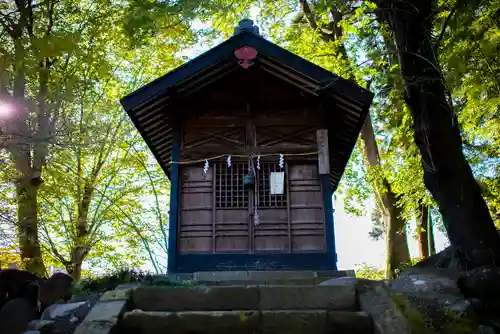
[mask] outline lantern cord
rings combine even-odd
[[[200,159],[196,160],[174,161],[170,161],[169,164],[181,164],[179,165],[195,164],[207,161],[218,159],[225,157],[231,156],[233,158],[250,158],[248,159],[258,156],[256,155],[248,155],[228,154],[221,154],[223,155],[219,155],[207,158]],[[282,154],[284,156],[282,157],[301,156],[307,156],[314,155],[318,154],[318,150],[313,152],[295,153]],[[260,157],[279,156],[280,154],[279,153],[276,153],[272,154],[259,154]]]

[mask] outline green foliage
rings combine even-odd
[[[153,274],[136,270],[120,269],[121,270],[116,270],[104,275],[89,277],[77,283],[74,288],[73,293],[76,294],[80,294],[103,293],[107,291],[116,289],[119,285],[126,284],[134,284],[146,286],[155,286],[174,287],[191,285],[191,282],[175,282],[171,280],[166,276]]]
[[[485,199],[496,224],[500,226],[499,208],[498,203],[500,164],[500,121],[498,116],[500,101],[500,29],[497,23],[500,16],[500,4],[496,1],[483,1],[476,10],[458,7],[449,20],[439,44],[440,61],[444,69],[444,76],[451,93],[462,129],[464,144],[464,151],[482,188]],[[456,6],[453,0],[443,11],[441,16],[446,17]],[[445,19],[441,18],[442,27]]]
[[[403,99],[404,88],[391,34],[378,24],[373,2],[327,0],[309,1],[314,25],[296,0],[231,1],[155,0],[98,1],[48,0],[32,8],[32,23],[17,36],[8,23],[0,28],[0,98],[11,100],[18,79],[22,74],[25,84],[23,100],[26,105],[23,133],[15,133],[12,119],[0,117],[0,247],[16,247],[17,214],[14,181],[40,167],[44,181],[39,193],[40,236],[46,264],[67,266],[77,258],[77,250],[83,250],[87,275],[122,267],[138,267],[148,262],[156,273],[165,272],[168,219],[167,215],[169,186],[163,173],[117,102],[119,98],[178,66],[186,60],[181,54],[191,46],[231,35],[237,21],[259,11],[258,24],[263,34],[274,42],[318,65],[370,88],[376,94],[371,114],[382,166],[366,169],[359,142],[353,152],[339,189],[345,200],[346,212],[366,216],[365,202],[373,195],[373,185],[383,190],[382,180],[388,180],[407,221],[413,218],[420,205],[436,206],[426,188],[419,153],[413,141],[412,120]],[[460,7],[453,1],[439,1],[433,36],[446,84],[458,115],[464,140],[464,151],[472,166],[496,223],[500,225],[500,122],[498,117],[500,97],[499,19],[500,3],[491,0],[483,1],[477,11]],[[17,22],[22,16],[15,3],[0,1],[0,21]],[[374,210],[372,238],[382,238],[385,232],[380,210]],[[433,208],[433,220],[441,229],[439,213]],[[77,232],[85,224],[85,233]],[[47,73],[46,86],[41,80]]]
[[[373,211],[372,210],[371,219],[373,223],[372,229],[373,230],[369,232],[369,236],[371,240],[373,240],[377,241],[385,238],[386,232],[386,228],[381,211],[378,207],[375,207]]]
[[[7,268],[9,264],[14,264],[18,266],[19,267],[21,267],[21,259],[19,253],[12,247],[1,247],[0,250],[0,269],[2,269]]]
[[[207,15],[207,8],[194,1],[163,2],[140,0],[114,2],[107,0],[90,1],[50,0],[36,4],[0,2],[0,21],[9,23],[29,17],[29,24],[24,26],[20,36],[6,24],[0,28],[0,99],[11,98],[20,82],[26,83],[24,100],[28,109],[25,124],[31,125],[21,135],[12,131],[18,129],[15,117],[0,118],[0,204],[1,242],[8,246],[16,246],[16,205],[13,181],[40,168],[44,182],[38,193],[39,220],[41,243],[46,264],[71,268],[77,263],[85,261],[84,272],[90,273],[124,266],[139,267],[149,260],[156,272],[165,272],[165,259],[155,256],[160,253],[165,257],[169,184],[118,103],[119,98],[181,64],[183,60],[178,54],[197,41],[199,35],[208,36],[191,27],[193,20],[200,15]],[[41,78],[46,78],[47,85],[42,84]],[[24,77],[19,80],[20,68]]]
[[[357,266],[355,270],[357,279],[358,278],[363,278],[373,280],[384,280],[385,278],[385,273],[383,269],[380,269],[369,265],[365,263],[362,264]]]

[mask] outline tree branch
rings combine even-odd
[[[447,28],[450,21],[452,17],[456,11],[460,4],[460,1],[457,1],[455,5],[447,16],[444,22],[440,33],[438,38],[435,43],[434,48],[434,53],[437,54],[438,49],[441,42],[444,36],[446,28]]]
[[[49,233],[45,225],[46,224],[42,224],[42,229],[44,230],[47,240],[48,241],[50,245],[50,249],[52,253],[57,259],[61,261],[62,264],[66,266],[66,265],[70,264],[70,261],[66,260],[58,251],[54,243],[50,237]]]
[[[317,23],[315,16],[308,3],[307,0],[299,0],[302,10],[309,24],[312,29],[319,32],[322,39],[326,42],[328,42],[335,41],[335,37],[332,33],[327,33],[320,28]]]
[[[155,186],[153,178],[147,167],[145,163],[141,158],[140,160],[138,153],[139,153],[133,144],[132,143],[132,147],[136,155],[135,154],[136,159],[142,167],[146,173],[148,177],[155,199],[155,209],[159,225],[162,233],[164,237],[164,240],[168,240],[168,238],[166,234],[166,227],[164,223],[162,218],[162,214],[160,208],[160,204],[158,192]]]

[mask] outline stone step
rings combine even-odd
[[[352,270],[339,271],[341,270],[329,270],[327,271],[212,271],[198,272],[191,274],[174,274],[169,276],[173,281],[192,280],[199,282],[219,282],[228,281],[235,282],[240,281],[269,282],[293,280],[324,278],[324,279],[351,276],[355,276],[355,272]]]
[[[210,286],[223,286],[246,285],[288,285],[313,286],[318,285],[332,278],[328,277],[319,277],[317,278],[295,278],[289,279],[255,280],[233,280],[211,281],[192,281],[196,284]]]
[[[363,312],[352,312],[313,310],[306,311],[302,310],[260,311],[253,310],[231,311],[213,311],[195,312],[191,311],[177,312],[151,312],[134,310],[125,314],[119,326],[117,333],[122,334],[157,334],[161,333],[192,334],[196,333],[219,334],[252,334],[257,333],[268,334],[373,334],[373,328],[370,316]]]
[[[139,287],[132,292],[132,305],[134,309],[140,309],[144,311],[167,311],[171,312],[184,311],[220,311],[243,310],[285,310],[289,309],[300,310],[356,310],[356,296],[354,284],[339,284],[335,285],[315,286],[288,286],[284,285],[276,286],[272,285],[266,286],[199,286],[173,287]]]

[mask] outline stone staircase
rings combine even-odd
[[[396,280],[382,281],[340,277],[324,280],[324,275],[298,275],[287,280],[283,273],[205,274],[189,278],[192,284],[170,285],[171,280],[164,276],[155,277],[154,284],[148,280],[139,285],[133,283],[120,286],[103,294],[93,306],[87,308],[88,301],[83,301],[85,308],[80,312],[81,302],[57,305],[50,313],[48,319],[43,318],[30,325],[26,334],[50,334],[71,333],[76,326],[73,334],[168,333],[176,334],[237,333],[344,334],[371,333],[382,334],[447,333],[493,333],[497,324],[491,322],[483,323],[476,312],[474,301],[463,297],[456,285],[456,280],[445,275],[431,271],[419,271],[405,274]],[[59,319],[57,315],[72,309],[76,311]],[[216,281],[226,277],[231,283]],[[316,284],[311,277],[323,283]],[[170,286],[159,287],[167,282]],[[254,284],[240,284],[249,281]],[[281,282],[289,284],[275,284]]]
[[[355,286],[350,279],[330,280],[328,285],[317,285],[317,281],[324,281],[325,275],[297,273],[269,272],[250,272],[238,274],[234,273],[204,273],[192,279],[205,284],[174,288],[160,287],[138,287],[131,293],[127,307],[115,331],[122,334],[161,333],[190,334],[199,333],[228,334],[253,334],[257,333],[270,334],[290,333],[297,334],[333,333],[344,334],[365,334],[374,333],[370,315],[360,310],[357,304]],[[289,284],[275,284],[279,282]]]

